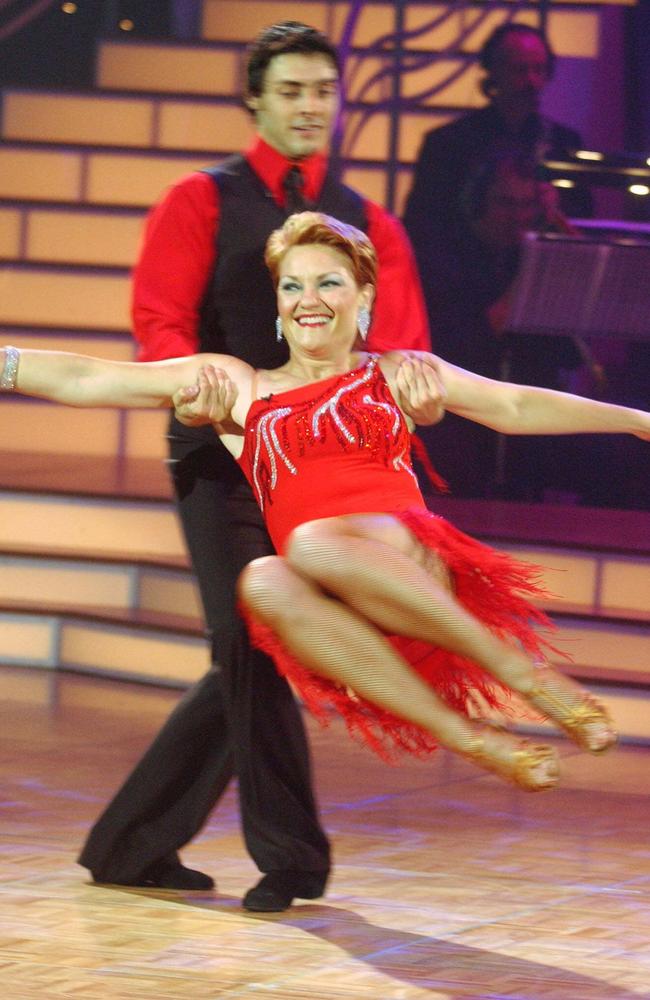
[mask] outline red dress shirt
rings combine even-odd
[[[212,276],[216,253],[215,237],[219,223],[219,198],[217,186],[210,175],[197,171],[180,179],[153,208],[148,216],[139,258],[134,271],[132,306],[134,335],[139,344],[138,359],[148,361],[188,355],[198,352],[199,310],[207,284]],[[365,206],[369,225],[368,234],[377,251],[379,263],[378,286],[368,344],[372,351],[383,351],[393,348],[430,350],[429,333],[422,293],[411,247],[400,223],[375,202],[365,200]],[[257,138],[245,155],[249,164],[270,191],[279,205],[283,205],[282,179],[292,163],[261,139]],[[317,200],[327,169],[327,158],[320,153],[299,162],[304,178],[304,193],[307,199]]]

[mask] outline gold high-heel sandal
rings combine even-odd
[[[607,710],[595,697],[569,678],[550,667],[536,667],[538,682],[525,696],[538,710],[567,732],[574,742],[583,749],[595,753],[604,752],[616,742],[617,735]]]
[[[462,756],[479,766],[528,791],[539,791],[555,787],[559,778],[559,765],[557,753],[551,746],[540,744],[532,744],[527,740],[518,738],[506,730],[490,725],[484,725],[479,729],[470,746],[462,751]]]

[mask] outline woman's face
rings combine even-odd
[[[333,248],[317,245],[295,246],[286,253],[280,264],[277,294],[278,309],[282,322],[284,334],[290,347],[315,356],[326,356],[331,350],[343,347],[350,350],[356,340],[358,311],[363,306],[370,308],[372,297],[372,285],[358,286],[346,256]]]

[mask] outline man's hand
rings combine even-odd
[[[232,408],[237,398],[238,390],[225,371],[207,364],[199,370],[195,386],[182,387],[174,394],[173,399],[176,416],[180,422],[187,426],[197,426],[212,424],[219,434],[226,430],[230,421]]]
[[[396,382],[400,395],[399,403],[402,409],[413,421],[416,425],[430,425],[438,423],[444,415],[445,410],[446,390],[438,372],[432,364],[418,358],[408,357],[401,362],[396,374]]]

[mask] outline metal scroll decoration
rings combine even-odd
[[[387,204],[392,207],[397,166],[398,122],[401,113],[422,109],[429,100],[470,71],[471,61],[465,58],[445,72],[436,82],[407,97],[402,95],[402,78],[455,56],[464,55],[463,46],[467,38],[493,15],[495,8],[503,10],[503,4],[497,0],[486,0],[477,11],[476,0],[452,0],[419,27],[407,31],[405,25],[405,11],[408,4],[402,0],[395,1],[395,29],[377,38],[362,50],[354,46],[355,31],[363,5],[362,0],[350,3],[339,46],[339,52],[343,69],[343,85],[346,107],[359,112],[358,118],[343,138],[340,132],[336,136],[335,153],[344,160],[354,158],[358,140],[369,120],[379,113],[389,113],[390,119]],[[454,19],[460,23],[448,44],[436,51],[413,51],[406,47],[419,38],[440,27],[453,28]],[[381,67],[361,83],[359,79],[364,60],[370,57],[379,60]],[[504,11],[503,23],[510,23],[524,6],[529,10],[531,5],[520,0]],[[383,84],[390,94],[385,98],[368,104],[368,95],[374,87]],[[464,27],[458,15],[471,11],[472,15]],[[539,5],[540,10],[547,5],[544,0]],[[541,11],[540,24],[545,19]]]

